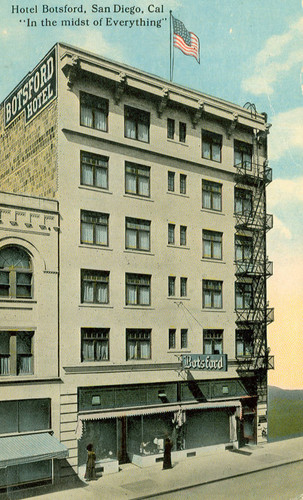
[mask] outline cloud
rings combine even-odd
[[[277,179],[272,182],[268,188],[268,203],[271,208],[277,205],[281,206],[284,203],[293,203],[297,205],[299,203],[303,203],[303,177],[300,177],[292,179]]]
[[[283,223],[281,219],[279,219],[275,214],[274,217],[273,233],[275,237],[281,237],[288,240],[292,239],[292,234],[289,228]]]
[[[303,60],[303,16],[297,22],[292,24],[286,32],[280,35],[274,35],[267,40],[263,49],[256,55],[254,63],[253,75],[247,78],[242,81],[242,88],[246,91],[256,95],[265,94],[271,95],[274,91],[274,85],[282,73],[287,73],[291,68],[297,64],[301,64]]]
[[[276,160],[283,156],[287,152],[291,152],[291,148],[300,148],[303,152],[303,107],[299,107],[286,112],[281,113],[275,116],[272,121],[272,128],[270,129],[269,144],[269,158],[272,160]]]
[[[64,30],[64,42],[69,44],[99,55],[105,55],[107,58],[109,54],[110,59],[119,60],[123,60],[123,47],[122,42],[114,44],[112,43],[108,43],[104,38],[102,32],[97,29],[93,29],[82,32],[81,43],[80,43],[78,34],[76,30],[70,29],[68,30]]]

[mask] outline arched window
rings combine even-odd
[[[0,250],[0,297],[31,298],[32,296],[32,265],[31,258],[25,250],[17,246],[7,246]]]

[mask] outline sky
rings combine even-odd
[[[266,112],[271,125],[269,139],[269,163],[273,171],[273,181],[268,188],[268,213],[274,213],[274,229],[268,233],[268,256],[274,263],[274,275],[268,282],[268,297],[271,307],[275,307],[275,321],[268,329],[268,343],[275,358],[275,370],[269,371],[269,384],[288,389],[303,389],[303,371],[301,367],[303,358],[302,312],[303,284],[303,26],[303,0],[167,0],[155,4],[148,0],[125,0],[123,4],[112,0],[79,0],[62,2],[54,0],[0,0],[0,102],[2,102],[19,81],[31,70],[57,41],[65,42],[168,79],[170,66],[169,61],[170,34],[169,11],[200,38],[201,60],[200,65],[193,57],[185,56],[179,49],[174,49],[174,82],[243,106],[247,102],[254,103],[259,112]],[[58,8],[81,7],[87,12],[57,13]],[[141,23],[141,18],[147,26],[130,26],[130,21]],[[62,20],[69,20],[74,26],[62,26]],[[160,27],[148,26],[148,21],[157,21]],[[32,13],[20,12],[21,8],[36,11]],[[86,24],[76,26],[81,20]]]

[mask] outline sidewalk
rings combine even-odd
[[[162,470],[162,463],[157,464],[151,467],[141,469],[131,464],[122,465],[119,473],[104,476],[96,480],[75,488],[35,495],[36,499],[53,500],[93,500],[102,498],[102,500],[143,499],[174,491],[238,476],[303,460],[303,437],[256,446],[248,446],[237,451],[221,451],[190,458],[178,463],[173,463],[173,468],[169,470]],[[10,498],[17,498],[15,495]]]

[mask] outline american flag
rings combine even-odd
[[[193,32],[189,32],[186,28],[183,22],[179,21],[179,20],[172,16],[173,22],[173,33],[174,31],[173,40],[173,45],[181,50],[186,55],[194,56],[200,64],[200,44],[199,39]]]

